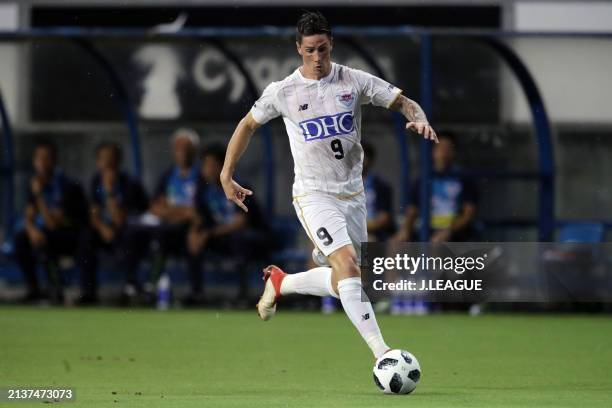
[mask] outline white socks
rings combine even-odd
[[[360,277],[345,278],[338,282],[339,297],[346,314],[357,329],[372,351],[377,359],[389,349],[384,341],[376,320],[373,309],[369,301],[362,302],[362,286]],[[332,269],[328,267],[318,267],[304,272],[287,275],[283,280],[281,286],[281,295],[300,294],[305,295],[338,297],[331,285],[331,275]]]
[[[281,286],[281,295],[297,294],[319,296],[332,296],[338,299],[338,296],[333,289],[331,283],[331,275],[332,269],[329,267],[318,267],[304,272],[292,274],[287,274],[283,280]]]
[[[341,301],[346,314],[357,329],[372,351],[375,357],[378,358],[384,354],[389,348],[384,341],[375,317],[370,301],[362,302],[362,286],[360,277],[353,277],[344,279],[338,282],[338,289]],[[366,297],[365,292],[363,296]]]

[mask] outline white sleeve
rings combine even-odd
[[[382,79],[361,70],[353,69],[352,72],[357,84],[360,94],[360,103],[363,104],[374,104],[372,105],[388,108],[392,105],[402,92],[402,90],[389,83]]]
[[[250,112],[257,123],[262,125],[275,118],[281,115],[280,111],[277,107],[278,102],[277,100],[278,82],[272,82],[266,87],[261,96],[253,105]]]

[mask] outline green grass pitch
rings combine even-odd
[[[390,396],[379,393],[372,380],[373,357],[343,313],[329,316],[283,311],[281,305],[279,314],[269,322],[261,322],[254,312],[172,311],[109,309],[0,308],[0,387],[67,386],[76,388],[76,401],[70,407],[348,407],[612,407],[612,320],[606,317],[570,316],[494,315],[471,318],[461,315],[439,315],[424,317],[401,317],[379,316],[379,321],[389,345],[408,349],[418,357],[423,371],[421,382],[413,394],[406,396]],[[16,407],[44,406],[39,403],[0,403]]]

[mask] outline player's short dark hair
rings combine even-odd
[[[303,37],[320,34],[324,34],[331,38],[332,34],[330,26],[326,18],[318,11],[305,11],[298,20],[296,26],[296,40],[300,45]]]
[[[362,147],[364,152],[364,156],[367,157],[372,163],[376,158],[376,151],[372,144],[371,144],[367,142],[362,142]]]
[[[35,143],[33,151],[33,156],[36,151],[40,149],[44,149],[48,150],[51,154],[53,161],[55,162],[57,161],[58,153],[57,146],[51,140],[47,139],[40,139],[35,142]]]
[[[211,157],[218,161],[221,165],[224,162],[226,149],[224,145],[219,143],[215,143],[207,146],[202,150],[201,158],[204,159],[207,157]]]
[[[115,157],[117,164],[121,163],[121,162],[123,158],[123,153],[121,148],[119,144],[113,142],[103,141],[96,146],[95,151],[95,155],[98,156],[101,151],[105,149],[108,149],[112,151]]]

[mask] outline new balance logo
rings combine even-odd
[[[299,123],[299,124],[302,129],[305,141],[317,140],[335,136],[349,134],[354,131],[354,122],[353,113],[349,111],[341,113],[335,115],[323,116],[303,121]]]
[[[302,104],[304,105],[299,105],[298,111],[302,111],[307,110],[309,105],[307,104]]]
[[[362,315],[362,320],[364,321],[369,319],[370,317],[369,313],[365,313],[367,314]]]

